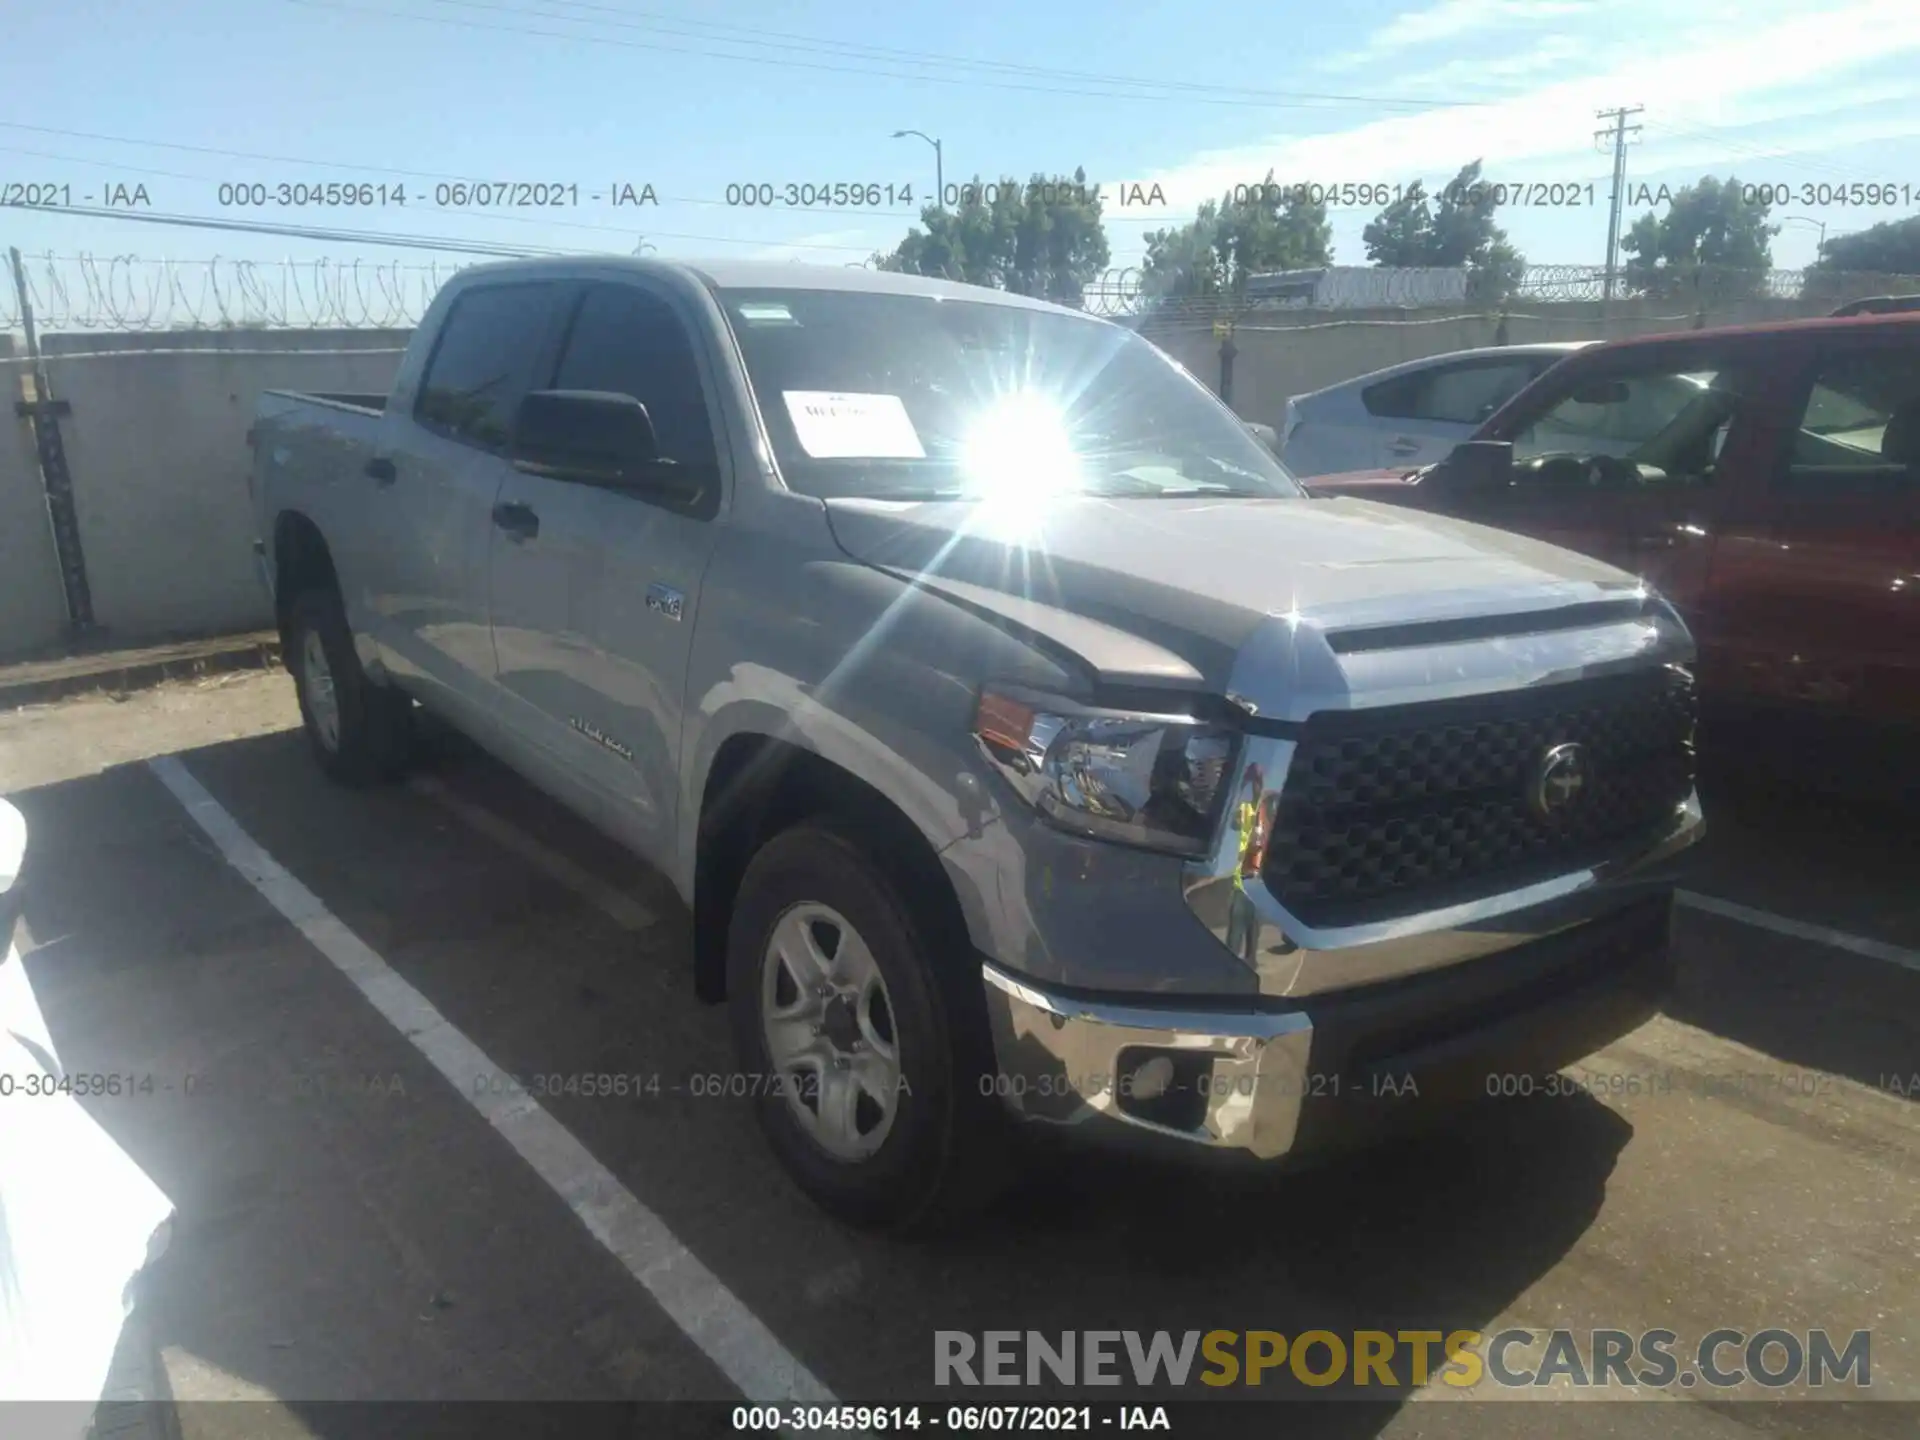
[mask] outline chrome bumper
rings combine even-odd
[[[983,962],[982,974],[998,1069],[992,1083],[1015,1118],[1067,1127],[1099,1140],[1236,1152],[1263,1161],[1368,1143],[1477,1096],[1535,1092],[1502,1079],[1522,1074],[1541,1080],[1612,1042],[1654,1015],[1673,978],[1668,932],[1674,887],[1650,879],[1608,911],[1464,962],[1406,975],[1390,986],[1361,984],[1340,992],[1203,1008],[1066,996]],[[1160,1077],[1142,1087],[1143,1063],[1158,1062]]]
[[[1219,1148],[1244,1150],[1263,1160],[1278,1157],[1293,1148],[1301,1100],[1308,1088],[1313,1026],[1303,1011],[1274,1014],[1182,1011],[1178,1013],[1063,998],[1034,987],[985,962],[983,972],[998,1064],[997,1090],[1020,1118],[1066,1124],[1105,1120]],[[1206,1102],[1195,1126],[1161,1125],[1123,1108],[1129,1076],[1139,1061],[1128,1058],[1131,1051],[1180,1052],[1201,1062]]]

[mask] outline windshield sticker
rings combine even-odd
[[[769,326],[797,326],[798,322],[794,318],[788,306],[781,303],[743,303],[737,307],[737,314],[750,325]]]
[[[900,397],[888,394],[785,391],[783,397],[800,444],[810,457],[820,459],[925,459],[925,452]]]

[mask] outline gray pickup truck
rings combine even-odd
[[[1520,1093],[1644,1021],[1670,982],[1671,859],[1702,833],[1693,775],[1692,640],[1670,606],[1630,576],[1562,550],[1487,528],[1352,499],[1310,499],[1244,424],[1180,367],[1126,329],[1023,297],[915,277],[803,266],[691,265],[611,258],[485,265],[449,282],[412,338],[390,397],[265,395],[252,435],[259,552],[317,762],[340,781],[365,784],[403,772],[417,706],[448,722],[668,876],[693,913],[697,993],[731,1007],[740,1064],[777,1157],[814,1200],[851,1222],[906,1231],[963,1215],[1003,1180],[1022,1131],[1280,1163],[1387,1135],[1474,1097]]]

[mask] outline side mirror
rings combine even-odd
[[[1504,492],[1511,485],[1513,466],[1513,445],[1506,441],[1468,441],[1460,444],[1421,481],[1422,485],[1433,485],[1441,495],[1451,497],[1487,496]]]
[[[1272,452],[1278,455],[1280,444],[1278,433],[1272,426],[1259,422],[1244,422],[1249,430]]]
[[[538,391],[526,395],[516,413],[510,453],[511,464],[523,472],[544,477],[662,494],[684,499],[700,494],[704,478],[699,472],[659,457],[655,430],[644,403],[629,395],[590,391]]]

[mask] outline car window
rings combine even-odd
[[[1273,454],[1237,416],[1151,342],[1099,319],[1053,310],[936,296],[827,289],[733,289],[719,289],[785,485],[811,495],[1016,500],[1071,494],[1147,499],[1181,496],[1299,496],[1301,491]]]
[[[580,299],[553,381],[553,388],[607,392],[634,397],[646,407],[654,428],[660,456],[684,465],[710,465],[716,460],[715,444],[692,342],[685,328],[666,300],[631,286],[600,285],[590,288]]]
[[[550,283],[476,287],[454,300],[426,368],[415,409],[416,419],[453,437],[492,450],[505,449],[514,409],[530,387],[530,376],[547,339],[557,292]]]
[[[1920,467],[1920,345],[1830,357],[1818,364],[1799,416],[1790,454],[1776,484],[1808,498],[1885,489],[1910,490]]]
[[[1728,433],[1754,383],[1742,370],[1708,368],[1696,359],[1658,364],[1583,381],[1516,432],[1513,438],[1518,483],[1601,485],[1681,484],[1698,486],[1710,483]]]
[[[1413,418],[1441,422],[1478,425],[1534,378],[1534,367],[1529,361],[1517,358],[1512,361],[1448,367],[1434,372],[1415,401]]]
[[[1533,357],[1517,357],[1442,365],[1380,382],[1362,391],[1362,404],[1371,414],[1384,418],[1477,425],[1533,380],[1540,368]]]

